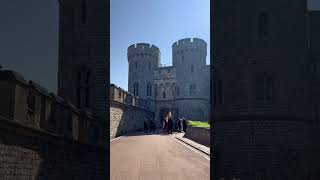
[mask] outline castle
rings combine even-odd
[[[214,134],[211,138],[213,146],[214,179],[270,179],[274,180],[281,179],[319,179],[319,137],[319,82],[320,78],[318,69],[320,53],[319,49],[320,37],[320,12],[307,10],[307,0],[290,0],[290,2],[274,0],[262,1],[250,0],[246,1],[222,0],[216,0],[213,4],[213,31],[214,45],[213,52],[212,91],[213,99],[212,104],[213,126]]]
[[[127,54],[129,66],[128,89],[129,93],[151,102],[151,108],[155,115],[156,121],[160,124],[164,115],[169,111],[171,111],[174,119],[180,117],[188,119],[204,121],[209,121],[209,104],[210,88],[209,65],[206,65],[207,49],[207,45],[204,40],[196,38],[186,38],[174,43],[172,46],[172,66],[162,67],[160,63],[161,57],[160,49],[154,45],[143,43],[134,44],[128,47]]]

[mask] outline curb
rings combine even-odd
[[[118,137],[111,139],[110,138],[110,142],[117,140],[123,137],[124,136],[118,136]]]
[[[205,154],[210,157],[210,153],[207,152],[189,143],[185,141],[180,138],[176,137],[173,137],[184,143],[192,147]]]

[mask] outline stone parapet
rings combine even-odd
[[[33,81],[26,81],[23,76],[13,71],[7,70],[0,70],[0,116],[9,120],[30,128],[43,131],[65,137],[65,138],[90,144],[101,146],[103,145],[103,130],[102,128],[104,124],[93,117],[90,112],[84,109],[79,109],[64,99],[50,92]]]
[[[189,126],[188,126],[186,130],[185,137],[203,145],[207,146],[208,148],[210,145],[210,129],[206,128],[193,127]]]

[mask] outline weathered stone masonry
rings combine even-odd
[[[83,180],[96,179],[105,179],[106,175],[107,151],[103,146],[103,135],[102,124],[96,120],[87,112],[79,110],[63,99],[48,92],[43,88],[33,82],[24,80],[22,76],[12,71],[0,71],[0,133],[0,179],[22,179],[29,180],[38,179],[42,180],[59,179],[79,179]]]
[[[127,133],[139,130],[143,130],[144,124],[144,119],[150,120],[154,116],[154,112],[150,111],[150,101],[143,100],[138,97],[132,95],[120,88],[112,84],[110,88],[110,139],[114,138],[118,136],[123,135]]]
[[[189,119],[205,121],[209,121],[209,99],[210,95],[209,90],[210,89],[209,82],[210,66],[206,65],[207,49],[207,44],[204,40],[197,38],[184,38],[172,44],[172,66],[165,67],[160,64],[161,60],[161,56],[160,49],[154,45],[143,43],[134,44],[128,47],[127,54],[129,66],[128,91],[141,98],[146,99],[151,101],[151,107],[154,112],[158,126],[162,125],[163,116],[170,110],[174,119],[181,117]]]

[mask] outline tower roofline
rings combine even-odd
[[[181,39],[175,42],[174,42],[172,46],[175,47],[173,46],[178,46],[184,44],[199,44],[207,46],[205,45],[207,45],[206,41],[202,40],[204,39],[196,38],[183,38],[185,39]]]
[[[127,52],[130,52],[138,50],[147,50],[156,51],[160,53],[160,49],[156,46],[152,44],[146,43],[135,43],[137,44],[133,44],[129,46],[127,50],[129,51]]]

